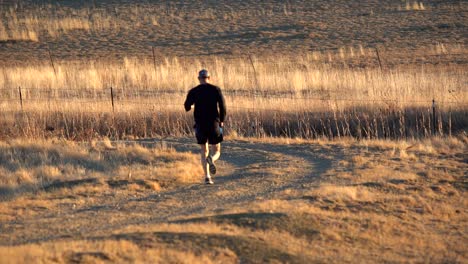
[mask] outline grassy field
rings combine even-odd
[[[409,1],[387,0],[346,1],[304,0],[278,1],[28,1],[0,1],[0,263],[409,263],[468,263],[467,249],[467,164],[468,56],[466,32],[468,4],[464,1]],[[181,108],[188,90],[197,84],[197,72],[204,67],[211,72],[213,83],[221,87],[227,102],[226,133],[214,186],[204,186],[197,145],[193,139],[193,116]]]

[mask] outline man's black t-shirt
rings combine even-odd
[[[190,90],[187,96],[186,100],[184,104],[186,111],[190,111],[191,105],[195,104],[194,115],[196,124],[203,126],[209,125],[215,122],[224,122],[226,114],[226,110],[225,101],[220,88],[211,84],[207,83],[205,84],[201,84]],[[218,109],[218,104],[219,106],[219,112]]]

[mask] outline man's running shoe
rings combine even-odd
[[[214,184],[214,183],[211,178],[212,177],[206,177],[205,180],[205,184],[209,184],[210,185]]]
[[[216,173],[216,166],[215,166],[211,156],[208,156],[206,159],[206,161],[209,165],[209,170],[210,174],[211,174],[215,175]]]

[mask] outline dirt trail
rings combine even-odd
[[[217,163],[219,167],[219,175],[214,178],[216,185],[195,184],[165,191],[149,191],[143,195],[134,193],[125,186],[115,187],[114,192],[105,192],[95,197],[86,197],[86,202],[79,204],[63,202],[57,209],[35,208],[35,213],[30,216],[20,217],[0,225],[0,245],[16,245],[65,239],[70,240],[107,236],[115,230],[131,225],[167,223],[194,216],[215,214],[222,211],[258,200],[275,198],[278,193],[287,189],[313,188],[319,176],[331,166],[331,160],[323,156],[325,150],[319,145],[281,145],[262,143],[251,143],[244,141],[231,141],[223,144],[221,160]],[[190,151],[198,154],[198,146],[190,139],[164,139],[165,144],[179,151]],[[49,199],[62,199],[65,197],[49,197]]]

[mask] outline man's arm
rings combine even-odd
[[[223,123],[225,119],[226,115],[226,109],[225,100],[220,88],[218,88],[218,100],[220,116],[220,122]]]
[[[194,103],[193,89],[192,91],[191,89],[187,95],[187,97],[184,104],[185,109],[187,112],[191,110],[191,107]]]

